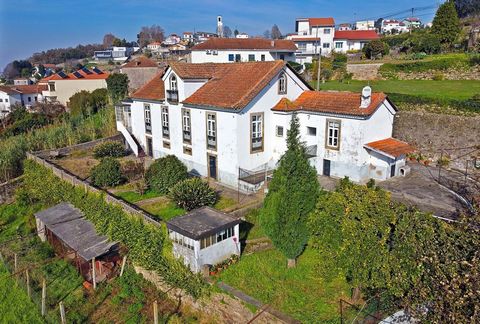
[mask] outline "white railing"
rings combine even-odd
[[[117,130],[120,131],[129,145],[134,154],[137,156],[139,155],[139,148],[136,142],[130,133],[127,129],[123,124],[122,122],[118,121],[116,122],[117,126]]]

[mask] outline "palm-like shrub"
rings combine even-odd
[[[125,155],[125,149],[122,143],[118,142],[111,141],[107,141],[96,146],[94,150],[94,154],[95,158],[114,157],[121,157]]]
[[[171,188],[179,182],[187,178],[188,175],[186,166],[174,155],[169,155],[155,161],[148,169],[145,176],[148,185],[150,189],[163,194],[167,194]]]
[[[119,162],[113,158],[107,157],[102,160],[99,165],[96,166],[92,169],[91,176],[92,183],[97,186],[102,187],[115,186],[120,184],[125,180],[121,172],[121,167]]]
[[[217,195],[214,189],[209,186],[207,182],[203,181],[199,178],[191,178],[182,181],[176,184],[171,190],[169,195],[172,200],[180,207],[188,211],[201,207],[206,206],[210,206],[216,203],[217,199]]]

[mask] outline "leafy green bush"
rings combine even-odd
[[[191,178],[182,181],[176,184],[171,190],[169,196],[179,207],[183,208],[188,211],[201,207],[206,206],[211,206],[216,203],[217,199],[217,195],[214,189],[209,186],[207,182],[204,181],[199,178]]]
[[[108,141],[102,143],[98,145],[94,148],[94,154],[95,158],[114,157],[121,157],[125,155],[125,149],[122,143],[113,141]]]
[[[172,187],[179,182],[187,178],[188,174],[187,172],[187,168],[176,156],[172,155],[168,155],[168,156],[158,159],[147,169],[145,177],[150,189],[163,194],[167,194]]]
[[[388,44],[382,41],[377,39],[378,40],[373,40],[368,43],[364,46],[362,51],[368,59],[373,59],[381,56],[388,55],[389,53],[390,48]]]
[[[456,68],[467,67],[467,63],[466,59],[462,59],[457,56],[451,56],[438,59],[417,61],[410,62],[404,63],[386,63],[381,66],[379,70],[382,74],[382,76],[384,72],[402,72],[406,73],[417,72],[438,71],[443,71],[447,70],[451,68]]]
[[[107,157],[102,160],[99,165],[94,167],[91,172],[91,177],[92,183],[97,186],[102,187],[115,186],[120,184],[125,180],[121,172],[121,167],[119,162],[113,158]]]
[[[440,72],[436,72],[438,73],[435,73],[432,79],[436,81],[439,81],[444,80],[444,74]]]
[[[475,54],[477,55],[471,55],[469,59],[469,62],[471,66],[480,65],[480,54]]]

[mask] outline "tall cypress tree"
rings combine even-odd
[[[455,6],[454,2],[452,0],[448,0],[439,7],[432,23],[432,33],[438,37],[442,44],[449,46],[455,41],[460,31],[460,27],[458,15]]]
[[[287,257],[289,267],[295,266],[295,260],[303,251],[308,239],[307,216],[315,207],[320,190],[315,168],[309,164],[305,146],[300,141],[300,127],[298,117],[293,114],[287,136],[287,150],[280,160],[278,168],[274,171],[273,178],[269,186],[269,191],[265,199],[264,205],[261,216],[261,223],[274,246]]]

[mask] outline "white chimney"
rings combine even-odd
[[[367,108],[370,106],[371,102],[371,98],[372,90],[370,86],[365,86],[362,90],[361,99],[361,103],[360,108]]]

